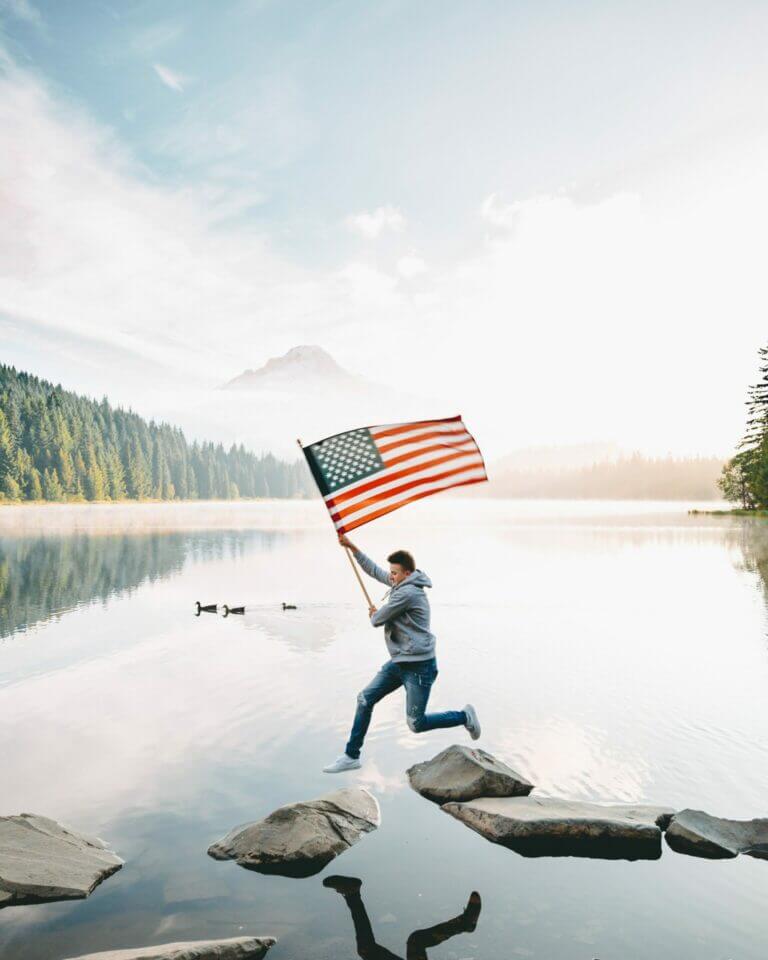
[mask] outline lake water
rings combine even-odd
[[[453,742],[469,742],[463,729],[414,735],[405,726],[401,692],[377,706],[361,770],[332,779],[320,768],[342,751],[358,692],[385,659],[382,631],[370,629],[358,587],[319,503],[288,503],[0,508],[0,813],[36,812],[107,840],[127,864],[86,900],[0,910],[0,959],[53,960],[109,948],[250,934],[278,936],[269,960],[316,960],[357,956],[351,919],[343,898],[321,882],[330,873],[356,877],[378,942],[402,958],[409,933],[458,915],[475,889],[483,900],[477,926],[428,951],[436,960],[592,960],[763,960],[768,949],[768,863],[747,857],[712,862],[664,851],[660,860],[631,862],[564,858],[527,859],[484,840],[409,789],[403,772]],[[654,802],[736,818],[768,816],[768,654],[765,595],[760,569],[768,552],[766,525],[727,517],[688,516],[684,504],[508,502],[434,498],[356,531],[360,545],[381,562],[393,547],[408,546],[436,584],[431,594],[440,672],[430,705],[441,710],[475,703],[485,731],[479,745],[504,759],[546,793],[570,798]],[[206,848],[236,824],[262,817],[284,802],[313,797],[346,784],[365,784],[380,799],[383,825],[313,878],[268,877],[208,858]],[[247,617],[193,616],[194,600],[250,605]],[[385,588],[370,582],[376,600]]]

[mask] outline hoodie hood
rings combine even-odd
[[[428,588],[432,588],[432,582],[428,575],[421,570],[417,569],[393,589],[396,589],[407,585],[417,587]]]

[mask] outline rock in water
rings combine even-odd
[[[361,788],[345,788],[312,800],[293,803],[279,808],[262,820],[235,828],[208,849],[208,854],[216,860],[234,859],[239,865],[265,873],[305,878],[319,872],[324,866],[359,840],[362,835],[377,828],[381,821],[378,802],[368,790]]]
[[[675,815],[666,835],[667,844],[677,852],[710,859],[732,858],[742,853],[761,859],[768,859],[768,819],[755,819],[747,821],[738,821],[714,817],[702,811],[686,809]]]
[[[76,833],[47,818],[30,814],[0,817],[0,907],[18,904],[81,898],[87,897],[99,883],[122,867],[124,861],[106,847],[102,841]]]
[[[407,772],[411,786],[424,797],[440,804],[450,801],[467,801],[482,797],[504,797],[527,796],[534,787],[508,766],[483,750],[453,744],[428,761],[414,765]]]
[[[446,803],[442,808],[490,841],[504,845],[525,856],[575,856],[611,859],[658,859],[661,855],[661,832],[668,824],[674,812],[667,808],[626,804],[608,804],[533,797],[483,798],[463,803]]]
[[[244,937],[224,940],[198,941],[173,943],[161,945],[101,952],[85,955],[68,960],[261,960],[276,941],[271,937]]]

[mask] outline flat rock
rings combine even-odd
[[[689,855],[713,859],[732,858],[742,853],[761,859],[768,859],[768,819],[755,819],[747,821],[738,821],[714,817],[702,811],[686,809],[675,815],[666,833],[667,844],[675,851]]]
[[[276,941],[271,937],[242,937],[222,940],[182,942],[153,946],[115,950],[88,954],[67,960],[259,960],[264,957],[269,949]]]
[[[0,817],[0,907],[18,904],[82,898],[87,897],[99,883],[122,867],[123,861],[100,840],[77,833],[48,818],[29,814]]]
[[[608,859],[658,859],[661,855],[661,834],[674,814],[671,809],[654,806],[589,802],[533,797],[510,797],[506,798],[483,798],[461,803],[451,802],[443,805],[442,809],[491,841],[508,847],[525,856],[575,856]]]
[[[534,786],[504,763],[483,750],[460,745],[451,745],[430,760],[414,765],[407,772],[411,786],[424,797],[440,804],[451,801],[467,801],[482,797],[506,797],[527,796]]]
[[[303,877],[318,873],[324,866],[359,840],[363,835],[376,829],[381,823],[379,803],[368,790],[361,788],[345,788],[312,800],[293,803],[279,808],[262,820],[236,827],[223,838],[209,847],[208,854],[218,860],[233,859],[241,866],[264,873]]]

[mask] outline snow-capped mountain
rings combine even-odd
[[[270,358],[264,365],[256,369],[249,369],[223,385],[222,389],[229,390],[261,391],[274,389],[306,391],[319,384],[325,387],[333,386],[343,388],[366,389],[366,382],[341,367],[331,355],[320,346],[312,345],[301,345],[289,349],[283,356]]]
[[[242,443],[251,450],[272,452],[283,457],[297,457],[296,438],[308,443],[362,425],[406,421],[445,415],[434,403],[393,388],[371,382],[346,370],[321,346],[302,345],[291,348],[282,356],[272,358],[226,382],[217,389],[176,396],[173,409],[163,410],[163,418],[180,425],[192,437],[218,439],[225,444]]]

